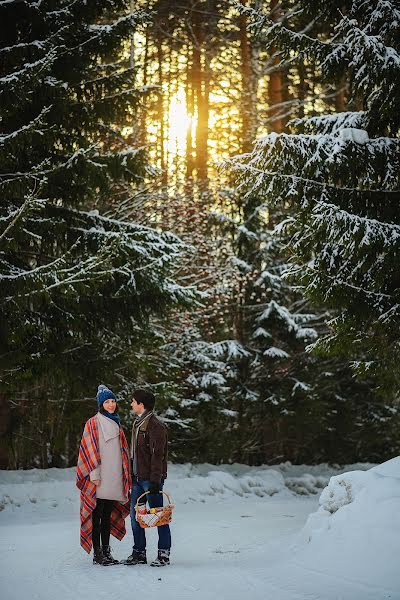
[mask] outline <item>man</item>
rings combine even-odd
[[[144,503],[147,499],[150,508],[158,507],[163,505],[163,497],[161,493],[167,474],[167,431],[165,426],[155,415],[153,411],[155,404],[155,397],[151,392],[141,389],[134,391],[131,405],[133,412],[136,416],[132,429],[131,452],[132,477],[133,485],[131,497],[131,519],[134,541],[132,553],[123,563],[127,565],[147,564],[145,531],[136,520],[135,506],[138,498],[145,492],[150,492],[140,501]],[[169,525],[158,526],[158,556],[150,565],[156,567],[170,565],[171,534]]]

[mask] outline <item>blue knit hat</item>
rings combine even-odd
[[[109,399],[113,399],[117,401],[117,399],[113,392],[106,386],[102,384],[101,383],[98,387],[97,396],[97,401],[99,409],[100,409],[105,401]]]

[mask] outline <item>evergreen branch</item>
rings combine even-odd
[[[15,274],[8,275],[3,273],[0,274],[0,279],[9,280],[15,280],[27,278],[38,275],[45,274],[49,271],[54,270],[67,262],[66,260],[68,256],[71,256],[73,250],[79,245],[80,239],[77,239],[71,246],[62,256],[58,257],[49,263],[36,267],[33,269],[25,270],[19,269],[19,273]],[[75,267],[70,267],[61,272],[68,272]],[[90,260],[91,259],[86,259],[85,263]]]
[[[310,179],[299,175],[282,173],[277,171],[267,171],[256,167],[247,163],[239,162],[239,159],[245,155],[238,155],[231,159],[227,159],[221,163],[223,167],[230,168],[234,171],[262,175],[266,177],[276,177],[277,179],[290,180],[294,183],[300,182],[305,183],[311,187],[315,187],[322,191],[326,189],[330,189],[334,191],[350,192],[354,192],[355,188],[346,187]],[[362,193],[375,193],[380,195],[385,194],[391,194],[398,196],[400,190],[396,190],[373,188],[360,188],[355,190]],[[258,180],[254,186],[245,195],[250,196],[261,184]],[[240,184],[238,189],[249,184],[245,181]]]
[[[400,225],[381,221],[373,218],[369,218],[354,214],[338,207],[336,205],[319,200],[313,208],[313,215],[314,219],[313,223],[316,224],[316,219],[323,218],[328,222],[332,223],[333,221],[338,220],[345,223],[350,230],[350,224],[353,231],[363,230],[364,231],[368,230],[370,235],[374,237],[378,235],[383,235],[387,243],[391,244],[396,241],[400,241]],[[334,237],[339,236],[336,239],[341,242],[339,231],[330,226],[330,236]],[[365,244],[365,236],[363,240],[357,244],[361,246]],[[374,243],[377,243],[375,238]]]
[[[18,137],[34,130],[41,134],[46,130],[49,130],[55,126],[48,126],[43,129],[38,128],[38,125],[43,125],[44,123],[43,118],[51,111],[52,105],[43,108],[37,116],[26,125],[23,126],[19,129],[7,134],[0,134],[0,145],[4,145],[11,140],[14,141]]]
[[[39,203],[40,201],[34,198],[33,193],[32,195],[26,198],[22,206],[17,209],[12,216],[12,220],[2,233],[1,232],[0,239],[0,243],[6,237],[9,232],[18,222],[28,211],[32,203]]]
[[[0,77],[0,94],[4,93],[4,91],[9,91],[11,83],[21,86],[21,76],[28,77],[37,76],[43,69],[47,68],[54,63],[57,58],[57,48],[52,48],[47,54],[46,56],[32,63],[27,63],[20,69],[9,74]]]
[[[36,48],[41,50],[45,49],[48,42],[46,41],[35,40],[31,42],[23,42],[6,47],[0,48],[0,55],[4,53],[4,54],[9,53],[17,49],[20,50],[25,50],[33,48]]]
[[[47,169],[43,169],[44,166],[50,164],[50,159],[46,158],[39,164],[34,166],[31,171],[10,173],[0,173],[0,178],[4,178],[6,177],[10,178],[0,183],[0,187],[17,180],[22,179],[27,179],[42,180],[47,176],[65,168],[66,169],[71,168],[75,160],[79,157],[85,156],[98,147],[98,143],[93,143],[87,148],[80,148],[76,151],[64,161],[56,164]],[[101,168],[105,165],[100,164]]]
[[[324,273],[324,277],[333,283],[334,287],[343,286],[347,291],[356,292],[369,298],[380,301],[384,299],[391,302],[395,301],[395,296],[381,292],[375,292],[361,287],[344,280],[337,276],[334,276]],[[320,274],[318,270],[309,264],[307,265],[296,265],[289,269],[285,275],[286,279],[294,276],[304,280],[310,276],[309,274],[314,275],[317,280]],[[306,291],[311,290],[314,284],[310,283],[305,286]],[[325,294],[329,294],[329,289],[327,289]],[[302,272],[305,268],[306,273]],[[379,301],[378,304],[374,306],[379,306]]]
[[[367,122],[367,113],[364,111],[359,111],[357,112],[349,112],[328,114],[314,117],[296,118],[288,122],[288,127],[298,129],[303,133],[327,135],[336,135],[344,128],[358,128],[365,129]]]

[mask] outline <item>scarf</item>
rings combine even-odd
[[[111,419],[115,422],[120,426],[120,418],[118,414],[113,414],[109,413],[105,408],[104,411],[105,412],[100,413],[107,417]]]
[[[137,416],[133,424],[134,429],[138,429],[145,419],[153,414],[153,411],[149,411],[145,410],[142,414]]]

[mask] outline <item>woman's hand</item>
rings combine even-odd
[[[99,479],[95,479],[97,480],[92,480],[92,483],[97,486],[101,483],[101,480]]]

